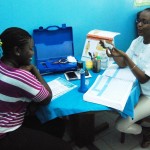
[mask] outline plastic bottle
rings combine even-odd
[[[81,76],[80,82],[80,86],[78,90],[79,92],[84,93],[88,90],[88,88],[86,84],[85,83],[85,72],[82,68],[80,71],[80,78]]]
[[[106,54],[104,52],[101,57],[101,69],[105,70],[108,66],[108,58]]]

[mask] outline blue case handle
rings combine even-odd
[[[66,28],[66,24],[62,24],[62,27],[56,26],[57,25],[52,26],[48,26],[48,27],[44,29],[41,25],[38,30],[41,31],[46,30],[50,31],[57,30],[61,28],[64,29],[62,28]]]
[[[49,26],[45,29],[50,31],[53,30],[57,30],[61,28],[66,28],[66,24],[62,24],[62,27],[56,26],[57,25],[51,26]]]
[[[53,30],[57,30],[61,28],[58,26],[48,26],[46,29],[46,30],[50,31]]]

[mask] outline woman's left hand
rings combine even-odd
[[[111,50],[107,48],[106,51],[107,56],[110,57],[124,57],[126,55],[123,51],[119,50],[118,50],[115,48],[114,48]]]

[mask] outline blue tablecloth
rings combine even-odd
[[[80,87],[80,80],[73,80],[75,81],[70,81],[78,86],[76,88],[54,100],[48,105],[46,106],[41,106],[37,113],[37,116],[40,120],[43,123],[49,120],[53,119],[57,117],[61,117],[84,112],[97,111],[112,110],[114,110],[106,106],[89,102],[84,101],[83,98],[83,93],[78,92],[78,88]],[[125,107],[123,112],[118,112],[124,117],[130,116],[130,117],[134,118],[134,107],[137,103],[140,95],[140,88],[138,83],[136,82],[134,85],[132,90]],[[53,75],[49,75],[43,76],[44,78],[47,82],[52,80],[58,77],[62,77],[65,78],[64,74],[51,74]],[[98,75],[103,73],[103,71],[99,72],[101,73],[94,73],[90,72],[92,76],[93,77],[86,79],[89,80],[89,87],[93,84],[97,76]]]

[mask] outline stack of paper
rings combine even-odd
[[[50,87],[52,91],[53,96],[52,100],[53,100],[68,92],[78,86],[76,86],[76,85],[60,77],[57,78],[49,82],[48,83],[48,84]]]
[[[118,110],[123,111],[124,108],[128,98],[132,89],[133,84],[136,79],[132,73],[129,68],[121,69],[119,69],[116,65],[112,65],[107,69],[106,70],[103,75],[99,75],[92,86],[91,87],[84,95],[83,98],[86,101],[104,105],[109,107],[114,108]]]

